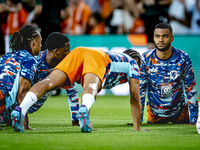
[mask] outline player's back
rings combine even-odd
[[[130,79],[128,78],[133,78],[139,80],[139,68],[136,61],[132,58],[126,54],[125,53],[107,52],[108,55],[111,60],[111,64],[109,72],[103,85],[103,88],[108,89],[110,89],[115,86],[119,84],[125,83]]]
[[[29,70],[23,70],[23,69],[25,69],[21,66],[26,62],[31,62],[31,64],[36,64],[35,60],[34,59],[26,50],[21,50],[14,53],[10,53],[12,52],[7,53],[3,56],[1,57],[0,62],[0,90],[5,94],[9,92],[12,88],[15,81],[16,77],[21,69],[24,73],[24,77],[25,75],[30,73]],[[35,66],[34,70],[35,68],[36,70],[36,65]],[[25,73],[26,72],[28,73]]]

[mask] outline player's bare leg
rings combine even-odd
[[[99,78],[99,77],[94,74],[90,73],[88,73],[84,75],[83,80],[83,94],[81,104],[82,104],[79,110],[80,128],[82,133],[83,132],[91,132],[92,130],[91,122],[90,121],[89,112],[90,108],[95,101],[98,92],[101,88],[101,82]]]
[[[43,80],[32,86],[32,87],[26,95],[19,107],[15,108],[12,112],[11,115],[13,130],[17,132],[24,132],[24,119],[25,115],[30,107],[47,92],[55,89],[59,88],[65,84],[67,79],[68,79],[66,74],[62,71],[57,69],[58,70],[55,70],[48,76]]]

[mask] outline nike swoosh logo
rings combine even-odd
[[[30,97],[33,102],[35,100],[31,97]]]

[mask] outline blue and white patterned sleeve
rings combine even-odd
[[[69,107],[71,116],[71,120],[73,121],[77,121],[79,120],[78,116],[79,104],[79,100],[78,93],[75,87],[75,83],[71,86],[72,87],[66,90],[67,94]]]
[[[29,80],[31,81],[29,82],[32,82],[34,78],[35,74],[37,70],[37,65],[35,59],[34,58],[27,61],[25,61],[22,65],[20,75],[21,76]]]
[[[144,56],[142,56],[142,61],[140,71],[140,90],[141,106],[141,122],[143,122],[143,117],[145,104],[145,100],[147,88],[147,78],[146,65]]]
[[[189,113],[190,119],[190,123],[195,123],[197,122],[198,112],[198,103],[196,87],[196,83],[194,75],[193,66],[192,68],[192,63],[188,55],[185,56],[187,57],[183,58],[186,60],[184,64],[183,63],[183,68],[184,72],[183,77],[185,89],[185,91],[188,101]]]

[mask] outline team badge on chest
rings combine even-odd
[[[172,94],[172,85],[167,83],[162,83],[161,86],[161,96],[166,98],[167,97],[171,96]]]
[[[170,71],[170,79],[174,80],[175,79],[176,79],[178,75],[177,72],[178,71],[172,70],[174,71]]]

